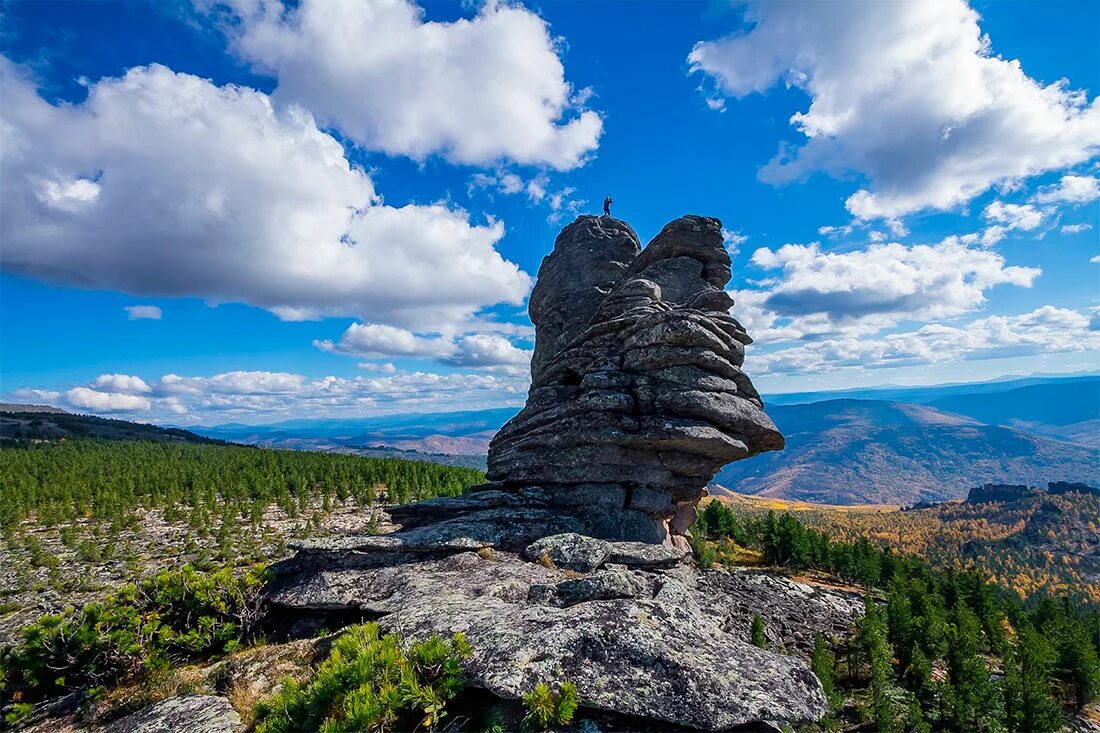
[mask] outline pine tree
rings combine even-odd
[[[820,681],[830,708],[835,709],[840,706],[842,699],[836,688],[835,671],[835,659],[822,633],[816,633],[814,641],[814,645],[811,658],[811,669]]]
[[[959,731],[994,731],[1003,729],[1001,695],[991,680],[989,671],[979,654],[980,621],[960,596],[953,611],[953,628],[952,643],[948,655],[948,673],[955,692],[952,714],[952,723]]]
[[[868,666],[871,697],[871,714],[879,733],[893,733],[900,730],[899,712],[891,696],[892,657],[893,652],[888,643],[888,630],[885,614],[868,595],[865,599],[865,613],[858,625],[856,642]]]
[[[1004,696],[1006,719],[1009,730],[1015,733],[1053,733],[1061,728],[1062,721],[1061,708],[1052,695],[1052,670],[1058,654],[1042,635],[1029,626],[1019,628],[1017,644],[1009,646],[1004,657]]]
[[[758,614],[754,614],[751,624],[751,643],[760,648],[765,648],[767,641],[765,631],[765,624],[763,618]]]

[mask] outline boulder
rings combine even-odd
[[[209,695],[192,696],[171,698],[155,703],[144,709],[114,721],[100,729],[101,733],[237,733],[244,729],[239,715],[225,697]]]
[[[604,563],[611,551],[611,546],[609,542],[573,533],[567,533],[544,537],[528,546],[523,553],[529,560],[538,561],[545,557],[558,567],[583,572],[592,571]]]

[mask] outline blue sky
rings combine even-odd
[[[757,340],[745,366],[764,392],[976,380],[1011,374],[1100,369],[1098,208],[1100,164],[1100,6],[1094,2],[676,3],[411,4],[373,0],[308,0],[292,5],[242,1],[226,3],[3,3],[0,153],[0,388],[5,399],[51,403],[74,410],[177,423],[264,422],[290,417],[474,408],[523,403],[531,335],[524,299],[558,229],[579,213],[597,213],[605,193],[645,241],[683,212],[722,218],[734,258],[734,312]]]

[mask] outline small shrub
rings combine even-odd
[[[760,648],[764,648],[767,643],[764,620],[759,614],[754,614],[751,624],[751,643]]]
[[[285,733],[302,730],[318,730],[324,733],[423,729],[436,730],[446,713],[446,703],[462,691],[461,664],[473,651],[463,635],[457,634],[448,641],[435,636],[425,641],[411,644],[406,651],[399,636],[392,634],[380,636],[378,624],[370,623],[352,627],[336,641],[330,654],[307,684],[287,679],[281,691],[256,707],[256,733]]]
[[[522,696],[525,713],[523,719],[524,724],[528,729],[545,730],[552,726],[565,725],[572,721],[578,705],[575,685],[567,681],[561,684],[556,694],[547,683],[539,683],[529,692]]]
[[[23,630],[20,645],[4,652],[0,666],[8,670],[8,685],[3,695],[18,694],[18,699],[33,701],[76,688],[109,685],[123,680],[136,681],[148,673],[167,667],[171,662],[232,652],[243,641],[251,641],[261,612],[260,590],[265,576],[260,568],[237,576],[227,569],[207,575],[187,565],[178,570],[164,571],[140,583],[123,586],[100,601],[79,608],[69,607],[59,614],[46,614]]]
[[[4,721],[10,725],[15,725],[23,721],[29,717],[33,710],[33,706],[28,703],[14,703],[10,711],[4,717]]]

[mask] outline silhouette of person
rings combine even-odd
[[[613,202],[613,200],[610,196],[606,196],[603,203],[604,216],[610,216],[610,207]]]

